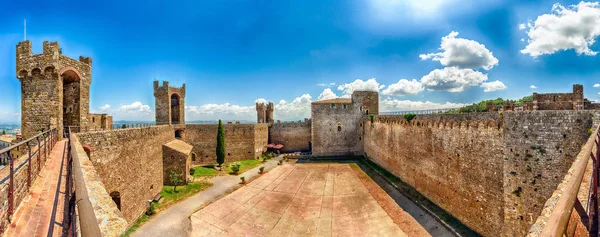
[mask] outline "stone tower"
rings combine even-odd
[[[354,91],[351,97],[352,99],[352,103],[359,106],[359,111],[363,115],[379,115],[379,97],[378,92],[370,91]]]
[[[273,117],[274,109],[274,105],[271,101],[266,105],[263,103],[258,103],[257,101],[256,105],[257,117],[257,123],[273,123],[274,121],[274,115]]]
[[[583,85],[579,84],[574,84],[573,87],[573,109],[576,110],[583,110],[584,108],[584,102]]]
[[[43,46],[43,52],[39,54],[32,54],[32,45],[30,41],[24,41],[17,44],[16,55],[16,66],[17,78],[21,81],[22,133],[24,137],[28,138],[44,130],[52,128],[58,128],[58,132],[62,135],[64,126],[71,126],[74,131],[86,130],[88,126],[89,104],[89,93],[92,80],[92,58],[80,56],[78,60],[62,55],[62,50],[57,42],[44,41]]]
[[[179,88],[169,86],[169,81],[163,81],[161,86],[158,81],[155,80],[153,85],[154,89],[156,122],[157,125],[163,125],[167,124],[172,125],[185,125],[184,107],[185,103],[184,102],[186,86],[185,84]]]

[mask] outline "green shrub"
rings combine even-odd
[[[409,122],[416,117],[416,114],[405,114],[403,117]]]
[[[260,173],[263,173],[265,168],[266,167],[260,167],[259,169]]]
[[[193,167],[191,168],[190,169],[190,175],[193,175],[194,174],[196,169]]]
[[[241,163],[239,162],[235,162],[231,164],[231,168],[232,172],[237,173],[240,171]]]
[[[240,177],[241,183],[245,183],[245,177],[243,176]]]
[[[372,123],[374,122],[374,115],[370,115],[371,124]]]
[[[123,129],[127,128],[127,126],[128,125],[124,124],[120,127]]]

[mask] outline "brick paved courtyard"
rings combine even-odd
[[[364,175],[361,170],[348,164],[286,164],[276,168],[241,188],[200,210],[191,216],[192,226],[192,236],[386,236],[408,236],[401,228],[409,229],[410,235],[429,235],[411,216],[396,214],[403,211],[386,195],[384,199],[379,191],[377,200],[363,182],[374,182]]]

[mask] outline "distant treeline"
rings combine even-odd
[[[452,110],[445,112],[448,113],[460,113],[481,112],[485,112],[488,110],[487,109],[486,105],[491,102],[495,104],[498,109],[503,107],[504,103],[511,102],[515,103],[515,106],[522,106],[524,102],[528,101],[532,101],[533,97],[531,96],[526,96],[518,100],[506,100],[502,98],[500,98],[489,100],[484,100],[478,103],[475,103],[471,105],[466,106],[456,110]]]

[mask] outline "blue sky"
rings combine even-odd
[[[310,102],[322,99],[347,96],[354,90],[364,89],[380,91],[382,111],[452,107],[498,97],[516,99],[535,92],[570,92],[574,83],[584,84],[586,98],[600,100],[600,88],[592,86],[600,81],[600,61],[595,53],[600,47],[594,41],[600,33],[600,7],[597,3],[572,1],[510,1],[404,0],[290,1],[124,1],[45,1],[7,0],[0,11],[0,84],[3,90],[0,106],[0,122],[20,121],[20,83],[15,74],[15,46],[23,37],[23,19],[27,19],[27,38],[32,41],[34,53],[40,53],[43,40],[58,41],[65,55],[76,58],[80,55],[93,57],[93,82],[91,88],[91,111],[111,114],[118,120],[154,120],[153,79],[166,80],[176,86],[187,83],[186,120],[229,119],[251,120],[255,118],[254,101],[266,99],[276,104],[276,119],[295,120],[310,116]]]

